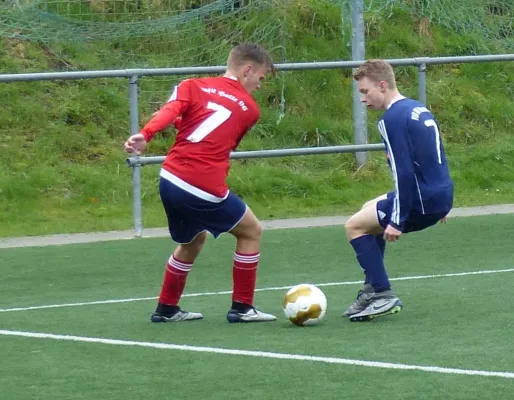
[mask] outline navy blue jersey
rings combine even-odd
[[[417,101],[406,98],[402,98],[394,102],[385,112],[379,121],[378,126],[386,148],[386,153],[395,184],[395,195],[390,224],[401,231],[411,212],[415,212],[423,214],[437,214],[450,211],[453,203],[453,183],[451,179],[438,125],[433,115],[427,108]]]

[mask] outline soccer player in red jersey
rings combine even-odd
[[[253,304],[262,230],[261,224],[249,207],[236,195],[230,191],[225,181],[230,167],[229,158],[247,132],[255,125],[260,116],[260,109],[250,93],[259,88],[268,73],[273,71],[274,67],[269,53],[258,44],[246,43],[234,47],[228,56],[226,72],[223,76],[189,79],[183,81],[176,87],[167,104],[136,134],[131,136],[124,144],[125,152],[139,154],[156,133],[173,124],[179,128],[175,142],[165,158],[160,174],[160,195],[167,216],[169,229],[172,239],[179,244],[168,261],[157,307],[151,318],[152,322],[185,321],[203,319],[202,313],[183,311],[178,304],[186,283],[187,276],[203,246],[209,231],[216,238],[222,233],[229,232],[237,238],[233,269],[233,284],[232,305],[227,315],[228,322],[251,322],[274,321],[276,317],[256,309]]]

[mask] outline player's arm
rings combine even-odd
[[[171,125],[176,123],[177,126],[180,122],[176,119],[188,109],[188,103],[180,100],[174,100],[163,106],[141,130],[139,131],[144,137],[147,143],[151,140],[155,134],[165,129]]]
[[[158,112],[154,114],[151,120],[142,128],[140,132],[144,137],[147,142],[151,140],[155,134],[163,130],[174,123],[174,127],[179,130],[181,129],[182,121],[180,117],[188,108],[192,98],[191,91],[191,84],[193,80],[189,79],[186,79],[177,86],[176,85],[166,105],[161,108]]]
[[[161,108],[158,112],[154,114],[151,120],[141,129],[140,133],[133,135],[125,142],[124,147],[126,152],[140,154],[144,149],[146,145],[153,137],[157,132],[161,131],[173,123],[178,130],[182,123],[180,116],[188,109],[191,98],[191,84],[192,80],[185,80],[175,87],[166,105]]]
[[[412,156],[412,151],[408,133],[408,128],[407,124],[400,124],[382,121],[384,129],[384,139],[389,152],[392,173],[395,184],[395,197],[391,216],[390,225],[396,229],[402,232],[406,221],[411,211],[413,192],[416,185],[415,180],[415,174]]]
[[[139,155],[144,149],[147,143],[152,139],[155,134],[173,124],[177,127],[181,125],[180,115],[187,110],[188,103],[182,101],[176,100],[168,103],[159,110],[147,124],[143,127],[139,133],[131,136],[129,138],[124,144],[124,150],[128,153],[135,153]]]

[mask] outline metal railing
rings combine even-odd
[[[38,81],[47,80],[69,80],[103,78],[128,78],[129,82],[130,134],[139,133],[138,88],[138,80],[142,76],[190,75],[213,74],[225,72],[225,66],[210,66],[204,67],[166,68],[152,69],[133,69],[94,71],[56,72],[12,74],[0,74],[0,82]],[[460,63],[493,62],[499,62],[514,61],[514,54],[497,55],[463,56],[447,57],[430,57],[395,59],[386,60],[393,66],[416,66],[418,71],[418,100],[426,105],[426,74],[428,65]],[[374,151],[384,149],[383,144],[359,144],[355,145],[306,148],[233,152],[230,159],[275,157],[342,153],[353,152]],[[165,156],[151,157],[134,156],[127,159],[128,166],[132,168],[133,206],[134,235],[139,238],[143,232],[141,193],[141,167],[145,165],[162,163]],[[345,69],[356,68],[364,61],[334,61],[330,62],[289,63],[275,65],[279,71],[284,71],[334,69]]]

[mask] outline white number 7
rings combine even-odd
[[[212,102],[208,102],[207,109],[216,111],[208,117],[187,137],[187,140],[197,143],[204,139],[208,135],[218,127],[229,118],[232,113],[231,111],[221,105]]]
[[[435,136],[436,144],[438,159],[439,164],[443,163],[442,162],[441,158],[440,141],[440,133],[438,127],[436,123],[433,119],[430,119],[425,121],[425,125],[428,127],[433,127],[435,131]]]

